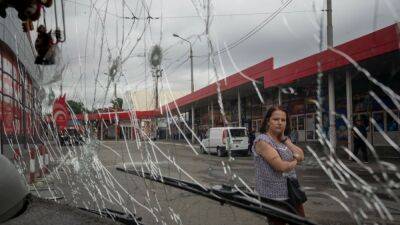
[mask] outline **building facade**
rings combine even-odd
[[[30,34],[22,31],[21,23],[14,10],[8,10],[8,15],[6,19],[0,18],[0,69],[1,73],[0,110],[0,123],[2,128],[0,132],[1,138],[1,150],[2,154],[11,155],[14,147],[19,146],[22,148],[23,144],[35,142],[36,138],[40,129],[41,117],[41,102],[38,96],[40,89],[38,82],[41,79],[39,69],[34,63],[34,49],[30,38]]]
[[[282,105],[289,111],[291,128],[297,133],[299,142],[317,142],[318,136],[316,128],[318,112],[321,112],[321,121],[322,131],[329,137],[328,101],[331,97],[335,104],[336,120],[336,140],[339,145],[351,146],[352,137],[350,128],[346,124],[347,120],[351,123],[356,119],[362,119],[368,127],[368,139],[375,146],[390,146],[385,134],[400,145],[399,118],[400,70],[400,51],[399,24],[395,24],[337,46],[332,50],[326,50],[275,69],[273,63],[273,58],[266,60],[228,77],[224,80],[219,81],[221,90],[219,95],[216,82],[176,100],[180,111],[190,113],[190,108],[193,104],[195,108],[195,132],[201,134],[209,128],[217,126],[242,126],[258,131],[266,111],[272,105]],[[328,78],[331,74],[334,78],[334,95],[328,95]],[[174,103],[169,103],[167,107],[176,110]],[[186,123],[192,124],[189,118]]]

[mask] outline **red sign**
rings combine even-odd
[[[59,97],[54,101],[53,106],[53,118],[59,130],[60,129],[61,130],[66,128],[67,126],[68,119],[70,118],[70,114],[67,105],[65,98],[66,100],[66,96],[64,93],[64,95]]]

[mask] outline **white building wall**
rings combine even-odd
[[[128,91],[126,94],[126,99],[131,102],[129,102],[129,108],[139,111],[153,110],[155,106],[154,94],[152,90],[131,90],[133,91]],[[166,105],[167,104],[175,100],[188,94],[187,92],[179,91],[172,91],[171,93],[168,91],[160,91],[159,96],[160,106]]]

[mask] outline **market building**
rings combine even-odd
[[[10,10],[6,19],[0,18],[0,58],[1,80],[0,98],[1,106],[0,110],[1,136],[1,152],[11,158],[14,153],[14,148],[26,148],[25,144],[35,142],[40,129],[41,113],[41,102],[42,98],[39,98],[40,88],[39,82],[41,78],[38,66],[34,64],[35,58],[34,51],[30,35],[29,33],[24,33],[21,26],[21,22],[17,17],[17,12]]]
[[[359,118],[368,123],[368,139],[375,146],[388,146],[389,144],[379,132],[379,128],[371,124],[370,118],[374,119],[381,129],[392,139],[400,143],[399,125],[392,116],[399,118],[399,111],[394,102],[399,101],[400,85],[399,73],[400,67],[400,59],[399,24],[395,24],[339,45],[332,50],[326,50],[275,69],[273,57],[219,81],[180,98],[176,99],[176,104],[172,102],[162,107],[164,111],[169,108],[176,113],[176,107],[191,117],[191,105],[195,106],[194,121],[195,132],[201,136],[208,128],[218,126],[242,126],[258,131],[260,127],[263,116],[268,108],[273,105],[281,104],[289,111],[291,127],[298,133],[298,142],[316,142],[317,107],[315,102],[320,100],[323,113],[322,122],[324,132],[328,134],[328,99],[333,97],[337,114],[336,119],[336,140],[338,144],[351,146],[351,131],[347,127],[341,115],[350,121]],[[328,77],[331,73],[334,77],[335,92],[333,96],[328,95]],[[379,85],[383,85],[394,91],[397,95],[388,92]],[[222,106],[228,123],[225,124],[221,112]],[[390,110],[384,110],[382,103],[386,105]],[[191,127],[191,118],[186,121]],[[382,102],[375,100],[373,96],[379,98]],[[220,85],[221,95],[217,93]],[[365,68],[366,74],[359,68]],[[219,98],[223,99],[220,106],[219,102]],[[320,80],[318,74],[323,74]],[[376,79],[382,84],[376,84]],[[318,96],[318,89],[322,90]]]

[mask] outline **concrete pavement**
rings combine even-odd
[[[124,200],[124,204],[106,203],[109,207],[121,210],[121,205],[124,205],[142,217],[145,224],[179,223],[186,224],[266,224],[266,219],[253,213],[225,205],[221,206],[217,203],[196,195],[134,176],[116,171],[114,167],[121,166],[140,169],[158,168],[163,175],[193,182],[195,181],[207,186],[212,186],[218,184],[236,184],[244,189],[244,184],[238,178],[232,179],[233,173],[253,189],[254,185],[254,172],[252,156],[236,157],[232,160],[214,155],[195,154],[193,150],[183,143],[168,143],[156,142],[159,149],[144,144],[139,149],[134,142],[127,143],[123,142],[103,141],[97,147],[97,157],[112,175],[119,184],[115,188]],[[359,193],[349,185],[344,185],[347,197],[342,194],[322,169],[314,158],[307,154],[306,160],[298,169],[299,178],[308,195],[308,200],[305,206],[307,217],[320,224],[356,224],[352,215],[355,210],[363,208],[365,213],[370,218],[363,220],[367,224],[383,221],[373,207],[369,209],[365,207]],[[87,193],[77,181],[71,188],[72,182],[67,181],[75,176],[70,175],[54,181],[54,189],[61,190],[65,198],[62,202],[80,206],[86,205],[94,207],[92,193]],[[361,178],[369,183],[371,188],[379,188],[385,186],[378,183],[368,170],[355,163],[346,160],[342,163]],[[383,189],[379,195],[380,199],[386,206],[393,216],[394,222],[385,220],[386,224],[396,224],[399,220],[398,204]],[[379,177],[379,165],[371,162],[368,167]],[[174,162],[186,171],[188,175],[176,169]],[[97,182],[100,191],[105,187],[104,181]],[[390,178],[395,179],[395,173],[389,173]],[[393,189],[394,193],[399,196],[397,190]],[[143,204],[143,208],[138,203]]]

